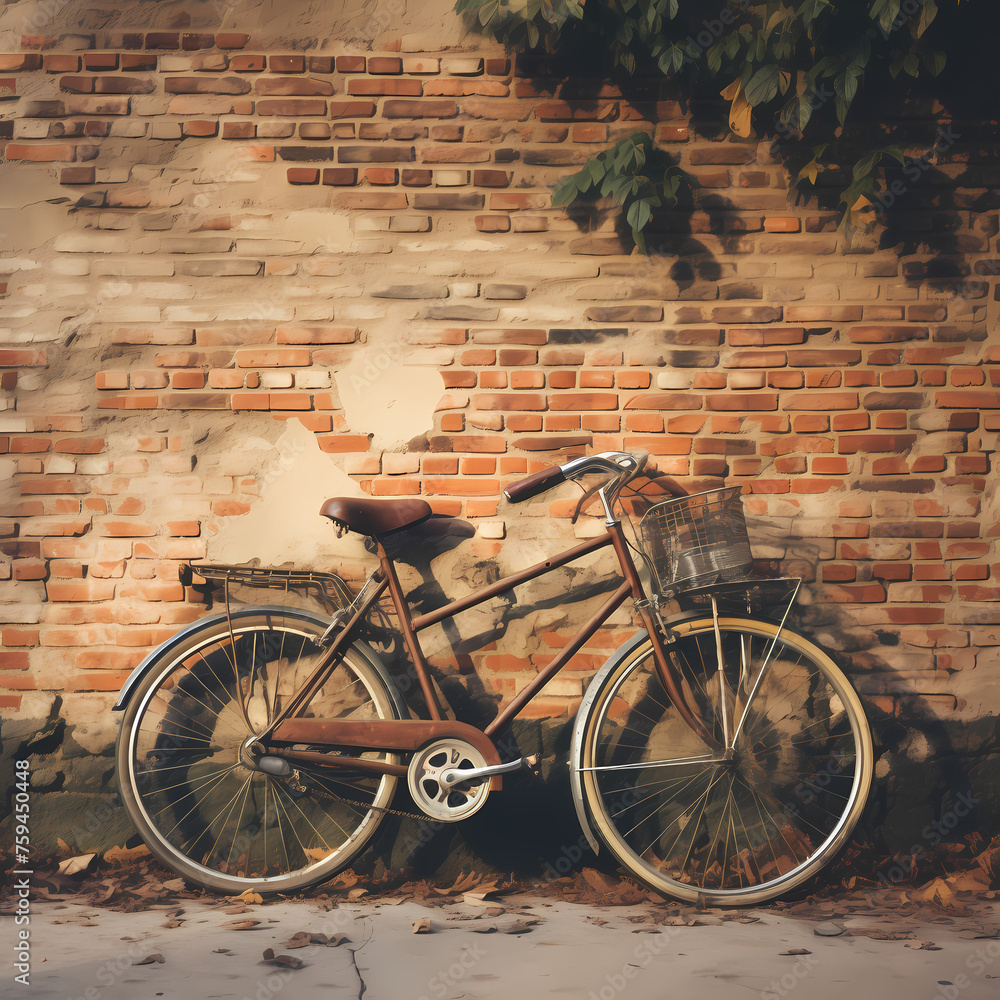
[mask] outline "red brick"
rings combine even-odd
[[[111,580],[101,580],[89,578],[85,580],[73,581],[49,580],[46,584],[46,591],[49,601],[56,602],[86,602],[110,600],[115,596],[116,582]]]
[[[21,646],[34,646],[38,645],[39,639],[39,633],[38,629],[15,627],[4,627],[0,633],[0,641],[6,648]]]
[[[229,69],[235,72],[260,72],[265,68],[266,62],[265,56],[261,55],[240,54],[232,57],[229,62]]]
[[[948,391],[937,393],[935,397],[935,406],[942,408],[1000,409],[1000,391]]]
[[[289,117],[326,116],[327,112],[327,103],[324,99],[294,98],[258,100],[256,104],[257,113],[262,116]]]
[[[221,49],[241,49],[245,47],[249,40],[250,36],[246,33],[229,31],[231,32],[220,32],[216,34],[215,39],[216,46]]]
[[[376,104],[372,101],[331,101],[328,106],[331,119],[348,118],[369,118],[374,116]]]
[[[705,398],[701,394],[682,392],[645,392],[629,399],[622,408],[627,409],[679,410],[690,409],[701,409]]]
[[[853,410],[858,408],[858,393],[846,392],[818,391],[816,392],[804,392],[790,393],[781,401],[785,410],[817,410],[821,411],[844,410]]]
[[[381,167],[371,167],[365,169],[364,176],[365,180],[370,184],[377,185],[395,185],[398,181],[398,172],[395,168]]]
[[[207,33],[184,32],[181,38],[181,48],[185,51],[193,51],[215,47],[215,34]]]
[[[192,120],[183,123],[183,135],[191,137],[214,137],[218,132],[218,122],[209,120]]]
[[[287,169],[286,174],[287,181],[291,184],[296,185],[309,185],[318,184],[320,177],[320,168],[294,167]]]
[[[301,55],[271,55],[269,58],[269,65],[272,72],[279,73],[301,73],[305,71],[305,57]]]
[[[422,100],[390,99],[384,102],[382,106],[382,117],[388,119],[443,118],[454,118],[458,113],[458,106],[454,101],[426,99]]]
[[[817,322],[826,323],[856,322],[861,320],[863,312],[862,306],[825,306],[803,305],[786,305],[785,310],[785,318],[788,322],[811,323]]]
[[[68,54],[47,54],[43,56],[43,68],[45,72],[52,73],[75,73],[79,71],[81,61],[79,56]]]
[[[322,452],[331,453],[365,452],[369,450],[370,441],[366,435],[341,434],[337,435],[319,436],[318,440]]]
[[[325,185],[340,186],[352,186],[356,184],[358,172],[356,168],[337,167],[333,168],[325,168],[322,172],[322,183]]]
[[[6,144],[3,155],[9,160],[22,160],[38,162],[72,161],[76,159],[76,147],[69,144],[51,144],[15,143],[11,142]]]
[[[365,56],[359,55],[354,55],[348,56],[336,56],[336,71],[342,73],[364,73],[366,69],[366,60]]]
[[[477,496],[493,496],[498,494],[500,490],[500,482],[496,479],[483,479],[467,480],[457,477],[455,478],[428,478],[423,481],[423,492],[428,495]]]
[[[549,396],[549,409],[554,410],[617,410],[619,403],[618,393],[600,393],[563,392]]]
[[[722,394],[711,394],[706,397],[705,401],[707,408],[711,410],[736,411],[750,410],[755,411],[777,410],[777,394],[770,392],[751,392],[745,393],[729,392]]]
[[[486,393],[481,393],[473,397],[473,409],[478,410],[546,410],[546,399],[543,395],[523,393],[514,394]]]
[[[883,343],[892,343],[916,340],[925,340],[928,336],[928,331],[926,327],[916,326],[903,326],[879,325],[877,326],[853,326],[849,332],[849,339],[854,343],[876,344]]]
[[[275,78],[259,78],[255,81],[254,88],[256,94],[263,97],[294,96],[331,96],[334,92],[333,85],[326,81],[317,80],[310,78],[297,78],[293,77]]]
[[[42,67],[42,54],[28,53],[13,54],[5,53],[0,55],[0,72],[24,71],[35,70]]]
[[[423,83],[417,79],[378,79],[354,78],[348,81],[347,93],[352,96],[376,96],[417,97],[421,96],[423,91]]]
[[[270,367],[308,367],[310,363],[310,352],[306,349],[285,348],[287,349],[248,349],[236,351],[235,360],[238,367],[243,368]]]

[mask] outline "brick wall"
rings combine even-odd
[[[648,449],[659,468],[691,485],[744,484],[746,509],[759,523],[758,551],[808,580],[806,624],[841,655],[881,723],[881,774],[938,761],[917,795],[885,779],[879,799],[901,842],[930,813],[955,774],[940,761],[960,760],[970,782],[995,768],[1000,632],[992,458],[1000,428],[1000,339],[997,335],[997,172],[980,122],[936,158],[934,174],[917,180],[895,222],[911,237],[881,249],[880,228],[846,248],[832,211],[788,204],[786,172],[763,143],[703,139],[698,116],[656,93],[634,102],[601,80],[554,88],[479,43],[441,52],[383,37],[375,47],[331,43],[296,52],[212,27],[24,37],[20,50],[0,54],[0,145],[6,250],[1,254],[0,448],[4,487],[0,536],[0,701],[10,732],[52,734],[51,789],[68,792],[59,753],[77,760],[77,792],[106,790],[113,693],[146,651],[204,610],[177,580],[179,564],[222,553],[230,526],[274,501],[291,426],[314,479],[377,496],[416,496],[479,527],[465,559],[486,560],[531,536],[499,501],[503,484],[582,450]],[[697,181],[694,210],[661,218],[651,259],[631,251],[608,214],[572,218],[550,204],[551,185],[609,142],[645,124]],[[567,639],[573,623],[559,621],[478,658],[485,684],[508,695]],[[545,715],[566,715],[622,629],[619,622],[539,704]],[[568,501],[554,500],[552,550],[573,536]],[[951,249],[946,258],[920,244],[947,212]],[[338,563],[350,578],[363,573],[363,555],[353,548]],[[931,109],[916,109],[922,129],[935,130]],[[299,543],[317,524],[295,522]]]

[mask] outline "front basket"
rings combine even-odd
[[[742,487],[729,487],[664,501],[649,509],[638,524],[638,539],[655,575],[660,593],[666,596],[695,587],[744,578],[751,568],[752,560],[740,495]]]

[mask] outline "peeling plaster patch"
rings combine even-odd
[[[909,758],[917,762],[923,762],[929,759],[932,755],[934,751],[925,734],[921,732],[914,730],[909,735],[904,745],[905,752]]]
[[[258,460],[260,497],[247,514],[229,518],[215,538],[209,541],[207,558],[209,562],[242,563],[256,560],[259,565],[271,567],[289,566],[304,570],[329,571],[333,560],[332,547],[336,546],[336,558],[368,558],[363,549],[361,537],[351,534],[338,541],[328,520],[318,513],[323,501],[334,496],[365,496],[357,484],[320,450],[316,437],[297,420],[289,419],[283,434]],[[258,449],[262,442],[254,437],[253,446]]]
[[[354,432],[373,435],[372,450],[396,449],[433,428],[433,413],[444,392],[443,382],[437,369],[403,365],[405,346],[395,345],[384,350],[366,351],[335,374],[338,392],[349,426]]]
[[[0,241],[5,252],[21,250],[34,251],[67,229],[66,208],[64,204],[36,203],[17,209],[0,209]],[[31,197],[30,191],[25,191],[27,197]],[[16,186],[11,183],[10,187],[16,190]]]

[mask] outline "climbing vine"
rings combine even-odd
[[[465,13],[483,31],[518,51],[554,54],[588,53],[590,67],[597,52],[606,60],[600,71],[624,81],[659,77],[674,81],[683,94],[705,93],[712,85],[725,101],[726,127],[737,137],[773,138],[785,146],[800,145],[806,162],[792,172],[793,196],[814,192],[821,173],[843,165],[844,150],[838,142],[863,92],[907,96],[909,89],[940,77],[948,63],[944,39],[935,30],[942,3],[952,17],[964,15],[972,4],[958,0],[814,0],[757,2],[733,0],[458,0],[455,10]],[[663,164],[648,132],[636,132],[597,155],[555,189],[554,204],[570,204],[598,193],[621,207],[637,244],[643,249],[642,231],[658,208],[675,205],[682,175],[678,168]],[[839,190],[841,224],[849,231],[871,220],[877,195],[886,188],[886,168],[904,162],[902,148],[884,144],[856,151]]]

